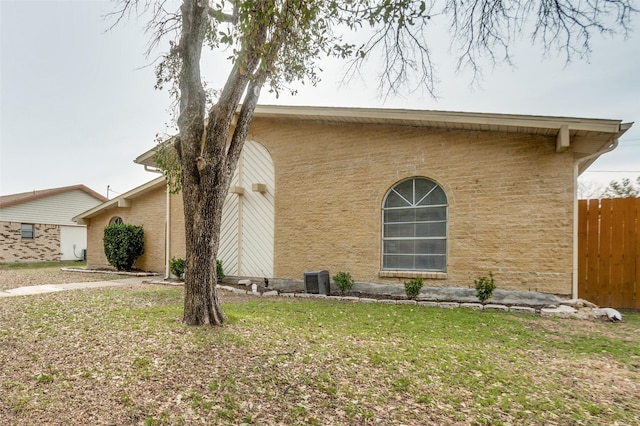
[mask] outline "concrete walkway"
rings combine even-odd
[[[49,293],[62,291],[111,287],[122,286],[136,284],[141,284],[143,280],[147,279],[149,277],[135,277],[131,278],[127,278],[110,281],[83,282],[59,284],[51,284],[31,286],[20,287],[3,291],[0,291],[0,298],[7,297],[22,296]]]

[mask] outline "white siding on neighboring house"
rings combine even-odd
[[[36,191],[29,193],[13,194],[0,197],[0,226],[3,231],[0,235],[0,261],[13,262],[80,260],[87,245],[86,227],[73,222],[72,218],[83,212],[95,207],[104,201],[103,197],[81,184],[69,187],[55,188]],[[25,234],[20,231],[31,228],[34,232]]]
[[[83,252],[87,247],[87,234],[85,226],[60,226],[60,240],[61,260],[82,260]]]
[[[41,224],[50,224],[76,226],[77,224],[71,220],[73,217],[96,206],[102,202],[81,190],[77,190],[69,191],[6,207],[0,208],[0,221]]]
[[[230,275],[273,278],[274,246],[274,202],[275,186],[274,167],[269,153],[265,147],[256,142],[246,141],[231,185],[243,188],[243,194],[239,195],[231,191],[227,197],[223,211],[223,217],[219,256],[223,263],[225,274]],[[253,189],[254,184],[263,184],[266,189],[262,192]]]

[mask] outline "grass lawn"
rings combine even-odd
[[[266,299],[222,295],[229,321],[222,327],[189,328],[181,324],[182,289],[146,286],[128,288],[58,293],[0,300],[0,424],[45,424],[190,425],[194,424],[315,425],[389,424],[558,425],[636,425],[640,420],[640,314],[624,312],[624,323],[592,322],[485,311],[284,298]]]

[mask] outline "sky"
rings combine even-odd
[[[145,56],[148,38],[142,20],[128,20],[109,30],[112,21],[104,16],[115,8],[114,2],[95,0],[0,0],[0,195],[81,184],[111,198],[158,177],[132,162],[136,157],[155,145],[156,135],[171,131],[170,99],[167,92],[154,89],[155,77],[151,59]],[[620,147],[596,161],[580,178],[589,185],[604,187],[609,181],[640,176],[640,14],[634,18],[635,31],[626,39],[620,35],[604,38],[596,35],[589,61],[579,60],[566,64],[562,55],[544,55],[540,47],[532,45],[526,34],[512,46],[513,65],[484,63],[482,80],[473,84],[470,72],[456,72],[454,52],[450,50],[446,32],[437,33],[434,52],[439,82],[436,87],[437,100],[420,90],[384,99],[377,96],[377,73],[373,63],[364,69],[363,78],[343,83],[344,67],[339,61],[323,61],[322,82],[316,87],[299,85],[296,97],[285,93],[278,98],[263,91],[260,104],[391,108],[519,114],[616,119],[636,123],[620,140]],[[210,60],[205,71],[213,87],[220,87],[224,76],[218,61]]]

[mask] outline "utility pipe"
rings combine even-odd
[[[166,225],[165,234],[165,274],[164,278],[165,280],[170,278],[170,234],[171,230],[170,223],[170,191],[168,183],[166,186],[166,198],[165,221]],[[161,169],[149,166],[145,164],[143,169],[148,172],[157,173],[162,173]]]
[[[171,247],[170,243],[171,239],[171,227],[170,216],[171,197],[169,185],[167,183],[166,190],[166,217],[165,221],[166,225],[166,236],[165,240],[166,244],[165,251],[165,280],[170,279],[170,251]]]

